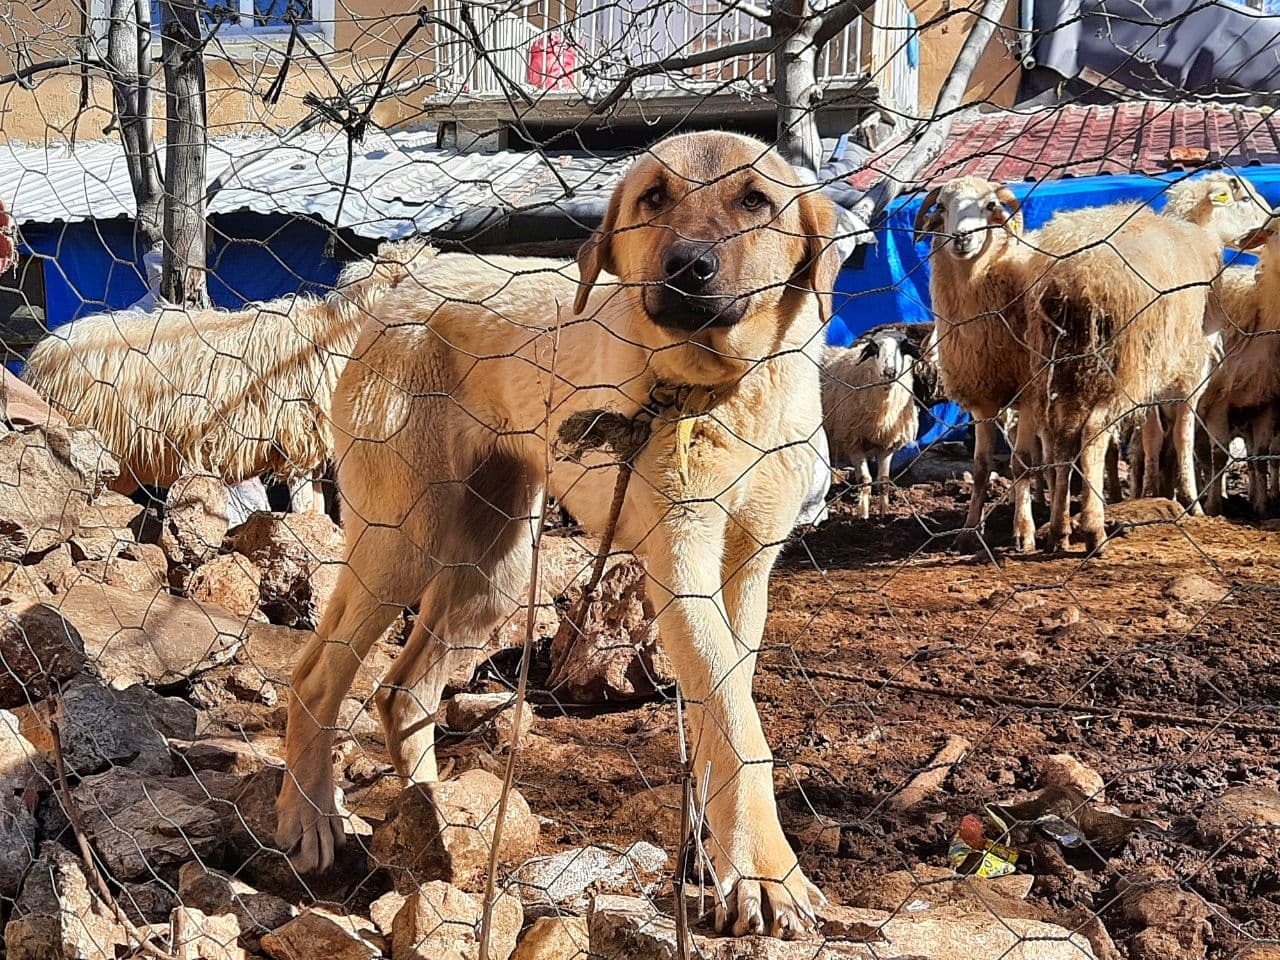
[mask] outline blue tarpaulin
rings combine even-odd
[[[867,248],[860,268],[841,270],[837,283],[836,313],[828,330],[828,343],[845,346],[868,329],[888,322],[930,322],[928,245],[912,243],[913,223],[924,194],[918,193],[893,202],[885,226],[877,231],[877,245]],[[1010,185],[1021,203],[1027,229],[1039,228],[1058,211],[1123,202],[1139,201],[1161,208],[1167,186],[1187,176],[1181,172],[1158,177],[1139,175],[1115,175],[1066,179]],[[958,425],[966,423],[967,417],[955,404],[939,404],[930,415],[922,416],[919,445],[959,435]],[[1280,204],[1280,165],[1248,167],[1236,171],[1250,181],[1273,207]],[[1252,262],[1251,257],[1228,250],[1227,262]],[[909,459],[919,449],[904,451],[903,456]]]
[[[250,301],[266,300],[298,291],[323,293],[332,287],[343,264],[325,254],[332,231],[324,224],[303,218],[244,213],[211,217],[214,239],[208,258],[210,299],[218,306],[235,309]],[[130,220],[115,219],[74,223],[26,224],[22,229],[24,252],[44,259],[47,324],[51,329],[77,318],[106,310],[127,308],[146,293],[145,273]]]

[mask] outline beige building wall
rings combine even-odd
[[[929,24],[920,37],[920,104],[923,112],[931,109],[975,18],[954,0],[921,0],[911,5],[918,24]],[[1011,0],[1006,6],[1001,28],[997,30],[976,69],[969,90],[967,101],[971,103],[985,102],[1004,107],[1012,106],[1015,101],[1021,70],[1017,56],[1018,0]]]
[[[278,103],[270,106],[261,98],[278,75],[283,58],[262,45],[242,44],[228,49],[228,56],[212,53],[205,58],[210,133],[214,135],[289,126],[312,112],[304,97],[332,98],[343,88],[367,81],[375,82],[394,43],[416,23],[416,4],[405,14],[399,13],[407,0],[336,0],[332,48],[322,67],[299,48]],[[70,138],[91,139],[111,134],[111,87],[98,70],[89,71],[87,104],[81,109],[81,74],[72,67],[32,76],[30,89],[15,83],[0,86],[0,138],[39,143]],[[0,36],[0,76],[32,62],[46,62],[73,55],[81,19],[73,0],[50,0],[35,11],[15,4],[15,35]],[[426,30],[420,31],[399,59],[391,83],[401,82],[435,69]],[[380,123],[408,122],[420,115],[422,99],[430,90],[419,90],[398,101],[380,101],[373,116]],[[159,63],[154,64],[155,114],[163,118],[163,73]],[[157,136],[163,137],[163,119],[158,122]]]

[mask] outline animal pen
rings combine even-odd
[[[1280,21],[1244,4],[1100,3],[710,2],[248,2],[87,0],[0,13],[0,338],[5,344],[0,460],[0,958],[360,960],[849,960],[1262,960],[1280,954],[1280,593],[1280,217],[1280,130],[1269,107],[1278,71],[1262,62]]]

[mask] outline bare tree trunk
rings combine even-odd
[[[175,304],[202,307],[208,304],[205,276],[205,192],[207,148],[206,91],[199,12],[194,0],[162,0],[162,51],[166,88],[166,125],[165,202],[163,222],[164,258],[160,296]]]
[[[774,93],[777,104],[777,149],[792,165],[816,172],[822,164],[822,148],[815,111],[823,93],[817,79],[817,47],[814,37],[821,22],[813,13],[807,0],[784,0],[774,8],[773,36],[779,42],[774,54],[775,78]]]
[[[114,94],[116,116],[136,204],[136,227],[148,248],[159,245],[162,237],[161,215],[163,192],[152,124],[150,51],[151,47],[150,5],[148,0],[111,0],[105,63]]]

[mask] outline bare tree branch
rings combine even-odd
[[[1001,20],[1008,0],[984,0],[983,5],[941,89],[934,111],[934,118],[922,125],[913,145],[854,207],[852,214],[869,225],[884,212],[888,206],[940,153],[950,131],[954,115],[960,108],[976,66]]]
[[[744,13],[761,22],[768,24],[772,22],[774,15],[770,8],[757,5],[746,0],[725,0],[724,5],[729,11]]]
[[[846,27],[859,17],[865,14],[867,10],[874,6],[875,0],[841,0],[843,1],[829,8],[819,16],[819,25],[814,34],[814,43],[819,46],[825,45]]]
[[[771,53],[778,42],[771,35],[722,46],[681,57],[672,57],[628,68],[612,91],[591,109],[594,114],[604,113],[626,94],[635,80],[659,74],[682,71],[739,57]]]
[[[24,87],[31,88],[27,82],[30,78],[41,73],[56,70],[79,66],[85,63],[83,58],[77,57],[75,58],[60,58],[33,63],[11,73],[0,76],[0,85],[7,85],[15,82]],[[92,66],[98,66],[95,64],[88,64]]]

